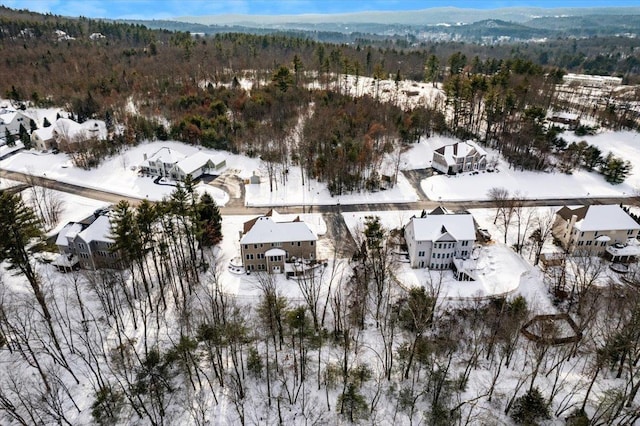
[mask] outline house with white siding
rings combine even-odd
[[[404,226],[404,234],[407,245],[411,268],[427,268],[439,270],[454,268],[454,259],[470,259],[476,238],[476,231],[473,216],[469,213],[453,213],[442,207],[438,207],[431,212],[420,217],[412,217],[408,224]]]

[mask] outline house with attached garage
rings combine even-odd
[[[564,206],[556,212],[552,233],[566,251],[573,254],[590,255],[605,255],[615,261],[630,261],[640,255],[640,248],[637,240],[640,233],[640,225],[618,205],[593,205],[574,208]]]
[[[255,218],[245,223],[240,234],[240,246],[243,265],[247,273],[255,271],[262,271],[270,273],[292,272],[287,269],[295,270],[295,265],[311,264],[316,261],[317,236],[308,225],[297,217],[292,221],[284,221],[276,211],[270,210],[266,215]]]
[[[412,217],[409,222],[404,228],[404,235],[407,245],[411,268],[427,268],[439,270],[454,268],[454,259],[467,259],[471,256],[476,238],[476,229],[473,217],[470,213],[453,213],[441,206],[429,213],[425,213],[420,217]]]
[[[432,168],[445,174],[454,175],[458,173],[485,170],[487,165],[487,152],[476,143],[472,141],[458,142],[442,146],[433,152]]]
[[[88,120],[82,123],[66,118],[59,118],[53,125],[52,134],[56,144],[49,147],[58,147],[61,151],[70,152],[75,151],[80,143],[92,140],[106,140],[108,136],[105,122],[101,120]]]
[[[163,147],[150,156],[143,154],[144,160],[140,167],[141,172],[149,175],[163,177],[183,181],[188,174],[194,179],[204,175],[211,175],[217,173],[226,166],[226,159],[221,155],[214,155],[199,151],[187,157],[174,149]]]

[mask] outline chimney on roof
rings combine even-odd
[[[147,158],[147,154],[145,153],[143,153],[143,160],[145,160],[146,162]]]

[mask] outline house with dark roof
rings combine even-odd
[[[476,143],[472,141],[458,142],[440,147],[434,151],[433,156],[432,165],[433,169],[440,171],[441,173],[453,175],[458,173],[485,170],[487,165],[487,152]]]
[[[640,225],[618,205],[592,205],[573,208],[564,206],[556,212],[555,219],[552,230],[552,234],[561,244],[564,249],[571,253],[577,254],[600,255],[617,248],[621,249],[630,245],[637,246],[637,239],[640,234]]]
[[[275,210],[270,210],[266,215],[257,217],[243,224],[240,241],[241,255],[244,268],[247,272],[260,271],[271,273],[279,273],[286,272],[286,265],[295,262],[316,262],[317,235],[298,217],[291,221],[284,221]]]
[[[452,213],[443,207],[439,207],[421,217],[412,217],[409,222],[404,228],[404,234],[407,245],[411,268],[450,269],[454,267],[454,259],[470,259],[476,237],[476,229],[473,217],[470,213]]]

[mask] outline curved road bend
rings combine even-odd
[[[256,215],[263,214],[267,208],[276,208],[282,213],[298,214],[303,213],[329,213],[400,210],[429,210],[442,205],[452,210],[496,207],[494,202],[490,200],[446,201],[441,202],[429,200],[395,203],[374,203],[322,205],[268,206],[252,207],[237,205],[220,208],[222,215]],[[107,202],[114,204],[125,198],[131,205],[136,205],[143,199],[135,197],[125,196],[110,192],[57,181],[53,179],[0,169],[0,178],[5,178],[29,184],[35,184],[48,187],[55,190]],[[563,205],[624,204],[640,205],[639,197],[601,197],[599,198],[566,198],[525,200],[525,206],[559,206]]]

